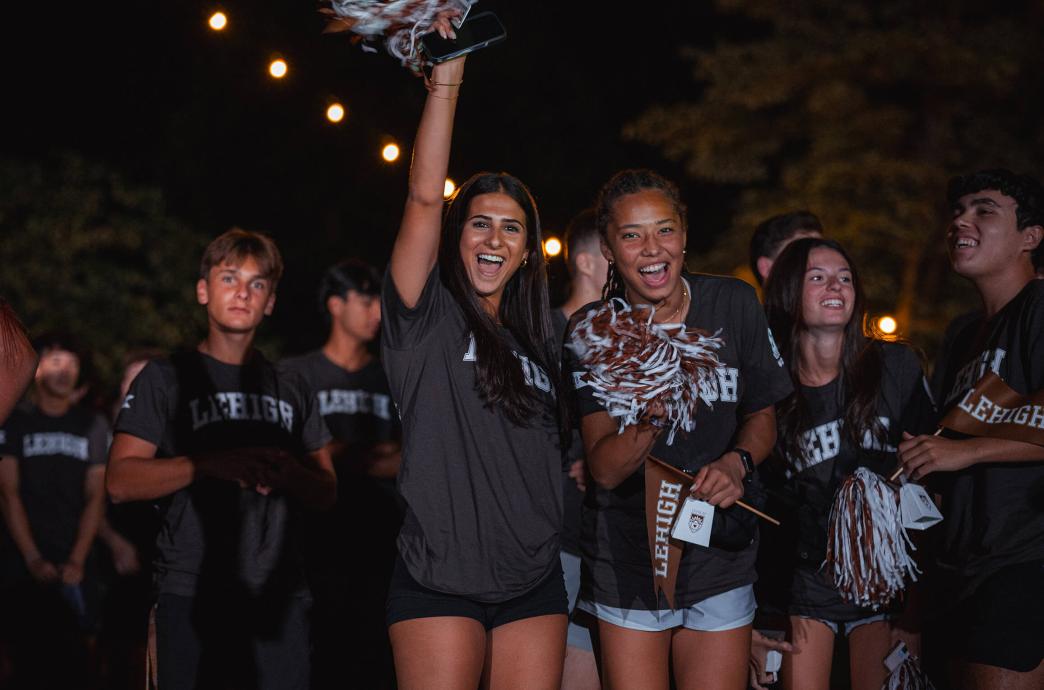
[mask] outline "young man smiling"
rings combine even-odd
[[[258,325],[273,309],[283,262],[273,242],[266,236],[234,229],[215,239],[204,253],[195,295],[208,314],[208,334],[195,349],[148,363],[131,387],[117,419],[106,484],[113,501],[160,500],[162,516],[155,567],[158,596],[156,615],[159,685],[166,690],[221,687],[305,690],[309,683],[307,615],[310,601],[297,548],[297,507],[327,507],[335,501],[336,483],[326,445],[329,435],[303,380],[270,364],[252,345]]]
[[[939,528],[942,542],[939,557],[940,582],[931,589],[951,606],[939,630],[944,631],[942,652],[951,658],[952,681],[957,688],[1044,688],[1044,634],[1040,625],[1044,617],[1044,514],[1039,497],[1044,481],[1044,448],[1021,440],[964,436],[947,432],[944,436],[907,437],[898,448],[907,475],[916,480],[926,477],[942,491],[945,520]],[[1044,282],[1034,279],[1044,233],[1044,192],[1036,180],[1004,170],[989,170],[951,179],[947,196],[954,213],[945,237],[953,270],[973,283],[981,296],[983,312],[976,318],[959,318],[951,327],[935,372],[937,401],[945,412],[950,409],[991,370],[1022,395],[1044,390]]]

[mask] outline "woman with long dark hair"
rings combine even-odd
[[[407,507],[398,542],[399,557],[390,587],[387,616],[399,688],[473,688],[480,685],[557,689],[562,670],[566,627],[566,598],[559,557],[562,458],[558,398],[560,367],[551,323],[539,218],[531,195],[521,182],[508,174],[478,173],[460,187],[443,216],[443,197],[456,101],[463,81],[463,59],[435,65],[415,144],[408,196],[383,293],[382,355],[403,427],[402,462],[398,485]]]
[[[774,354],[763,312],[751,287],[733,278],[683,273],[687,231],[686,210],[675,185],[650,170],[631,170],[618,173],[602,188],[596,210],[604,255],[611,262],[605,296],[655,308],[653,323],[673,323],[715,334],[724,341],[717,353],[720,363],[703,392],[693,431],[679,434],[668,444],[662,413],[656,405],[637,423],[621,429],[585,383],[586,369],[574,364],[585,454],[594,482],[586,497],[582,525],[582,578],[579,608],[597,618],[602,678],[606,688],[669,688],[672,672],[678,688],[745,688],[755,605],[752,587],[757,543],[755,526],[741,518],[747,533],[729,545],[712,541],[709,547],[687,544],[678,565],[673,604],[655,586],[646,521],[644,464],[649,454],[695,476],[691,492],[716,507],[715,521],[729,522],[740,509],[733,505],[752,484],[755,465],[767,457],[775,441],[775,403],[790,393],[790,381]],[[573,327],[601,305],[597,302],[573,316]]]
[[[816,689],[829,687],[834,640],[839,634],[848,638],[852,688],[879,690],[887,675],[883,660],[892,649],[894,609],[874,610],[845,601],[834,587],[830,573],[820,569],[826,551],[828,518],[836,491],[846,477],[862,466],[888,477],[896,466],[896,449],[904,431],[920,433],[934,429],[934,409],[917,355],[905,345],[880,341],[864,336],[865,298],[857,270],[841,245],[831,239],[807,238],[791,243],[775,262],[765,289],[765,308],[794,385],[794,393],[777,406],[778,446],[784,494],[795,507],[795,515],[784,524],[792,540],[788,563],[778,563],[774,578],[784,573],[790,584],[783,586],[795,652],[785,655],[781,675],[784,688]]]

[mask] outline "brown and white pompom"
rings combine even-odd
[[[934,686],[922,668],[916,656],[910,655],[891,673],[882,686],[882,690],[935,690]]]
[[[418,39],[423,35],[430,32],[439,14],[448,11],[458,11],[462,14],[478,0],[329,0],[330,6],[321,8],[320,12],[331,19],[324,32],[350,31],[362,39],[371,40],[384,39],[388,52],[399,60],[403,65],[419,71]],[[363,49],[373,51],[364,44]]]
[[[904,590],[906,576],[916,581],[919,570],[910,553],[915,548],[902,523],[897,490],[877,474],[866,468],[859,468],[846,479],[836,493],[829,520],[826,557],[823,566],[831,570],[835,585],[843,598],[857,605],[878,608],[888,603]]]
[[[633,307],[622,299],[614,298],[588,313],[574,328],[569,346],[587,370],[584,380],[612,418],[618,420],[620,432],[627,426],[636,424],[645,417],[652,403],[657,403],[662,408],[668,430],[667,444],[671,444],[678,429],[688,432],[694,428],[694,417],[700,398],[713,399],[708,394],[716,369],[722,366],[715,352],[723,345],[722,338],[692,329],[686,330],[684,324],[656,324],[652,322],[655,309],[647,306]]]

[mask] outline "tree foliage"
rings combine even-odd
[[[653,106],[628,127],[625,134],[660,147],[666,155],[683,162],[692,177],[742,187],[731,230],[703,262],[703,268],[728,271],[745,262],[750,233],[760,219],[784,211],[807,207],[821,217],[829,234],[847,245],[862,271],[874,309],[896,309],[906,334],[924,343],[936,338],[948,317],[970,308],[970,291],[947,270],[942,236],[946,221],[945,182],[950,175],[983,167],[1003,166],[1032,173],[1044,149],[1039,81],[1044,61],[1038,42],[1044,28],[1044,14],[1034,5],[1002,7],[969,2],[908,3],[901,0],[855,0],[844,4],[823,0],[718,0],[719,10],[740,20],[739,38],[724,38],[709,50],[689,49],[700,96],[696,101]]]
[[[118,379],[121,360],[129,350],[144,347],[171,348],[190,343],[201,334],[202,314],[193,296],[199,258],[208,238],[167,214],[159,190],[129,184],[107,167],[69,156],[42,161],[0,160],[0,293],[10,301],[33,335],[55,330],[71,333],[90,347],[100,380],[110,384]]]

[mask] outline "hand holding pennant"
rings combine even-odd
[[[645,461],[646,518],[651,561],[656,592],[663,591],[669,605],[674,609],[674,595],[678,568],[683,548],[681,541],[672,534],[672,529],[695,477],[650,455]],[[780,522],[740,500],[734,504],[778,526]],[[708,511],[708,522],[698,525],[695,530],[709,539],[713,515],[713,511]]]

